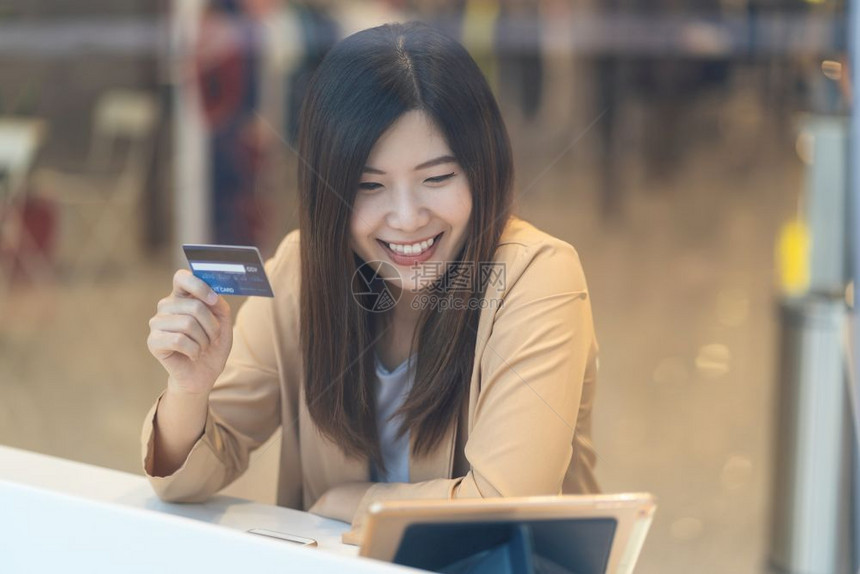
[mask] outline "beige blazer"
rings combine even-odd
[[[596,457],[590,436],[598,353],[587,286],[577,253],[572,246],[541,231],[515,216],[507,224],[494,258],[503,264],[505,279],[493,282],[484,298],[502,300],[501,306],[488,305],[481,310],[468,398],[458,423],[430,456],[410,459],[410,483],[371,483],[368,462],[349,458],[317,431],[304,403],[299,332],[300,239],[298,229],[288,234],[265,266],[276,298],[249,298],[235,316],[233,347],[225,368],[212,390],[204,432],[178,470],[166,477],[152,476],[153,428],[160,396],[145,417],[142,432],[143,468],[158,498],[175,502],[202,502],[235,480],[247,469],[250,453],[279,431],[282,438],[276,503],[353,523],[353,529],[343,537],[346,542],[359,543],[365,511],[372,502],[385,499],[440,499],[598,492],[594,471]]]

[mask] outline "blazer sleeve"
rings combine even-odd
[[[237,479],[247,469],[250,453],[264,443],[277,429],[281,423],[280,408],[281,395],[279,371],[277,365],[273,299],[250,297],[238,311],[233,328],[234,340],[225,368],[212,389],[203,433],[192,448],[183,464],[172,474],[164,477],[152,476],[152,465],[154,442],[154,427],[157,423],[156,413],[164,392],[160,395],[145,417],[141,436],[144,473],[158,497],[168,502],[202,502]],[[280,253],[266,263],[267,273],[271,279],[278,273]]]
[[[522,255],[531,258],[514,285],[510,286],[495,319],[480,363],[482,370],[479,394],[465,453],[472,469],[463,477],[408,484],[399,483],[355,484],[333,488],[319,500],[312,511],[353,522],[353,530],[346,534],[343,541],[356,543],[360,538],[361,523],[369,506],[379,500],[427,498],[439,499],[560,494],[571,460],[573,442],[589,354],[595,338],[588,290],[578,255],[570,244],[559,241],[534,247],[537,252]]]

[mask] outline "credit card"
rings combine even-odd
[[[228,295],[274,297],[273,293],[267,277],[259,250],[252,246],[205,245],[184,244],[183,249],[193,274],[208,284],[216,293]]]

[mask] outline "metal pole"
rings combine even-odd
[[[174,235],[176,246],[173,253],[175,266],[183,266],[184,262],[182,251],[179,247],[182,243],[207,243],[211,241],[211,195],[208,177],[208,156],[203,113],[198,98],[192,96],[193,89],[185,67],[194,55],[190,51],[198,36],[200,16],[205,5],[205,0],[170,0],[171,14],[171,78],[174,88],[174,118],[173,135],[175,160],[173,169],[175,222]]]
[[[849,184],[848,199],[850,214],[848,229],[851,263],[851,272],[854,288],[854,303],[851,318],[853,329],[853,360],[855,375],[860,368],[860,309],[860,172],[860,94],[860,84],[857,80],[860,66],[860,0],[848,0],[847,7],[849,12],[848,25],[848,59],[851,77],[852,95],[849,139],[848,143],[849,153]],[[860,464],[856,464],[854,476],[854,533],[853,571],[857,573],[860,568],[860,501]],[[855,376],[853,396],[854,443],[855,447],[860,446],[860,429],[857,424],[860,413],[860,377]],[[860,448],[855,448],[855,460],[860,460]]]

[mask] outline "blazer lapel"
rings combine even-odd
[[[442,478],[451,478],[455,445],[457,421],[455,419],[454,424],[450,425],[443,438],[435,449],[425,456],[417,457],[411,454],[412,450],[410,448],[409,467],[409,480],[413,483]],[[410,438],[411,447],[414,447],[414,438]]]
[[[337,445],[323,436],[313,424],[302,395],[299,411],[301,453],[304,481],[305,508],[309,507],[330,488],[349,482],[367,482],[370,478],[370,469],[368,460],[347,457]]]
[[[328,481],[331,486],[347,482],[365,482],[369,480],[370,476],[370,468],[367,460],[347,457],[340,448],[333,443],[327,440],[322,440],[319,445],[319,456],[325,463],[326,472]]]
[[[411,455],[412,449],[410,449],[409,470],[410,482],[419,482],[439,478],[455,478],[454,473],[455,456],[458,443],[463,450],[469,431],[469,422],[473,413],[479,392],[480,370],[480,361],[492,322],[492,311],[489,307],[482,310],[476,336],[476,353],[468,392],[460,411],[450,426],[443,439],[434,451],[427,455],[419,458]],[[502,297],[504,289],[504,285],[488,289],[488,297]],[[458,473],[469,465],[461,451],[458,457]]]

